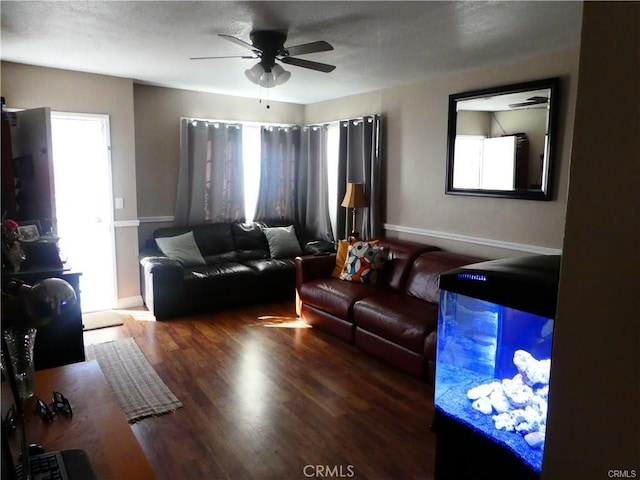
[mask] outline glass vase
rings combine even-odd
[[[20,269],[21,263],[25,261],[26,257],[19,243],[15,242],[12,246],[3,246],[3,252],[6,259],[8,263],[7,267],[11,268],[12,272],[18,272]]]
[[[7,346],[8,352],[10,359],[2,358],[5,362],[10,360],[12,365],[16,382],[19,398],[26,399],[34,395],[35,382],[34,379],[34,347],[37,329],[33,328],[7,328],[3,333]]]

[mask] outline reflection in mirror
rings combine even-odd
[[[449,101],[448,165],[446,194],[482,195],[530,199],[547,200],[551,199],[550,180],[552,160],[552,147],[557,107],[557,78],[531,82],[451,95]]]

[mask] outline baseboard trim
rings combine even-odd
[[[174,222],[174,216],[151,216],[147,217],[139,217],[139,223],[159,223]]]
[[[123,227],[138,227],[140,223],[139,220],[121,220],[117,221],[114,221],[114,227],[118,228]]]
[[[137,296],[118,298],[117,303],[117,308],[122,309],[133,308],[143,306],[143,300],[141,295],[137,295]]]
[[[490,247],[494,247],[537,254],[550,255],[558,255],[562,253],[562,249],[557,249],[526,244],[516,243],[484,238],[439,231],[416,228],[390,224],[383,224],[383,228],[386,230],[423,236],[437,238],[481,245]]]

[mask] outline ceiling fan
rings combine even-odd
[[[508,104],[509,108],[519,108],[540,105],[545,104],[545,105],[549,103],[549,98],[545,96],[534,96],[527,99],[526,101],[518,103]]]
[[[328,64],[302,59],[294,56],[333,50],[333,46],[325,41],[319,41],[288,47],[283,46],[287,38],[287,34],[279,31],[258,30],[250,33],[251,44],[231,35],[219,34],[222,38],[252,51],[253,55],[222,56],[204,57],[191,57],[190,60],[199,60],[229,58],[260,59],[251,69],[245,70],[245,74],[250,81],[263,87],[270,88],[285,83],[291,76],[276,60],[285,64],[296,66],[326,73],[333,71],[337,67]]]

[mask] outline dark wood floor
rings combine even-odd
[[[131,311],[123,326],[85,332],[85,344],[132,336],[162,379],[185,406],[172,414],[142,420],[132,428],[159,479],[279,479],[332,478],[381,479],[433,479],[435,436],[428,430],[434,409],[426,383],[405,375],[368,356],[354,347],[310,328],[284,328],[296,326],[293,302],[233,310],[158,323],[145,311]]]

